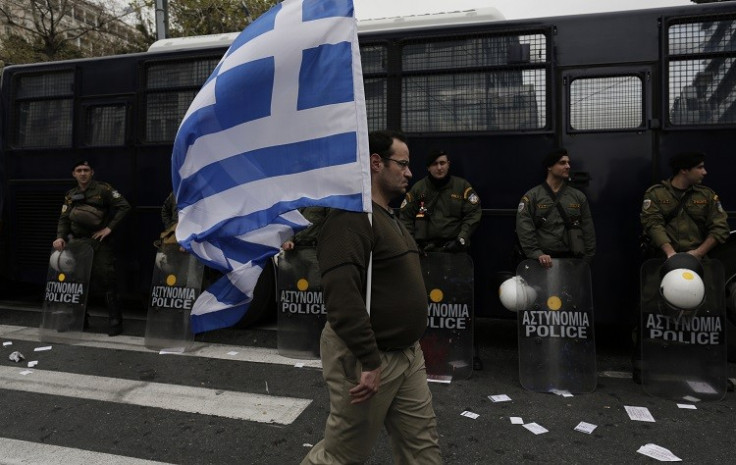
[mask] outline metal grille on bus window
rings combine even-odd
[[[60,72],[22,76],[18,80],[18,84],[16,87],[15,99],[38,98],[61,96],[73,96],[74,74],[73,70],[67,72]]]
[[[371,131],[385,129],[387,126],[387,83],[386,79],[365,79],[364,83],[366,107],[368,124],[368,130]]]
[[[595,130],[636,129],[643,126],[643,83],[638,75],[586,78],[579,78],[572,81],[570,87],[570,127],[575,130]]]
[[[126,126],[126,105],[104,105],[87,107],[85,115],[84,144],[90,146],[116,146],[123,145],[125,140]]]
[[[385,73],[387,70],[387,54],[386,47],[381,45],[368,45],[360,47],[360,51],[363,74],[376,73]]]
[[[424,76],[413,76],[404,78],[402,92],[402,127],[404,131],[411,132],[488,131],[530,130],[546,127],[546,75],[544,69],[520,70],[498,71],[486,73],[447,74]]]
[[[448,69],[470,68],[505,65],[522,63],[529,64],[542,64],[547,61],[546,50],[546,37],[542,34],[474,37],[424,43],[411,43],[404,46],[402,50],[402,70],[407,71],[414,71]]]
[[[163,89],[175,87],[187,87],[196,86],[197,88],[201,87],[212,72],[220,60],[213,58],[204,59],[182,62],[167,62],[152,64],[147,68],[147,78],[146,80],[148,89]]]
[[[174,140],[179,125],[195,96],[198,90],[191,90],[193,91],[181,92],[152,93],[147,95],[146,110],[146,140],[150,142],[168,142]]]
[[[736,20],[723,20],[676,24],[668,27],[668,39],[670,59],[668,68],[669,88],[668,104],[669,112],[669,123],[673,125],[701,125],[732,124],[736,123]]]
[[[70,147],[72,143],[72,130],[73,110],[72,99],[56,99],[50,100],[15,102],[12,133],[12,145],[16,148],[50,147]]]

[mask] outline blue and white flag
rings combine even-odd
[[[324,206],[356,211],[371,211],[367,120],[357,33],[352,0],[288,0],[281,2],[246,28],[235,40],[195,98],[181,124],[175,140],[172,161],[172,179],[180,216],[175,236],[181,245],[208,265],[226,274],[199,297],[192,311],[192,330],[196,333],[234,325],[245,315],[263,265],[293,233],[309,224],[295,208],[310,206]]]

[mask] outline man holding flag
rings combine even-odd
[[[411,235],[400,222],[389,206],[390,201],[405,194],[411,174],[409,167],[409,151],[402,134],[385,131],[370,133],[370,162],[373,209],[372,221],[363,213],[333,210],[324,223],[317,250],[328,321],[322,333],[320,346],[324,377],[330,396],[330,411],[325,430],[325,437],[309,453],[301,464],[339,464],[366,462],[383,424],[389,433],[395,464],[437,464],[442,462],[439,446],[436,419],[427,382],[424,358],[419,341],[427,325],[427,296],[420,265],[418,248]]]

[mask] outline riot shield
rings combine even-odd
[[[154,350],[167,350],[182,352],[192,349],[194,339],[190,326],[190,314],[194,303],[200,294],[204,267],[194,256],[180,251],[177,244],[164,246],[157,252],[154,267],[148,308],[144,343],[147,348]]]
[[[428,380],[440,382],[449,382],[455,379],[466,379],[472,376],[474,304],[474,271],[472,259],[465,253],[429,253],[421,257],[421,265],[428,297],[428,322],[426,331],[420,341],[424,355]]]
[[[525,389],[538,392],[568,391],[572,393],[594,392],[597,383],[596,372],[596,355],[591,280],[589,267],[584,261],[577,259],[553,259],[553,266],[546,270],[535,260],[525,260],[517,267],[517,274],[521,277],[518,286],[529,286],[534,290],[518,289],[518,295],[531,295],[525,309],[518,312],[519,371],[521,384]]]
[[[665,260],[655,259],[643,263],[641,271],[642,385],[646,393],[659,397],[681,400],[719,400],[724,397],[727,387],[727,346],[725,326],[725,301],[723,265],[717,260],[703,260],[703,283],[705,287],[705,296],[702,304],[691,314],[674,311],[666,303],[660,292],[660,269]]]
[[[324,304],[320,277],[316,255],[316,247],[299,247],[293,250],[287,251],[278,259],[277,284],[278,305],[277,322],[277,348],[280,355],[298,359],[320,359],[320,334],[327,320],[326,308]]]
[[[43,342],[53,342],[72,343],[80,338],[79,333],[83,331],[89,290],[90,278],[94,254],[91,244],[83,240],[75,240],[68,243],[63,251],[52,251],[48,270],[39,339]]]

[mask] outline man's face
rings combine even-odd
[[[446,155],[440,155],[430,166],[429,164],[428,170],[431,176],[436,179],[443,179],[448,175],[450,163]]]
[[[392,154],[382,160],[383,166],[378,175],[379,186],[389,198],[396,198],[405,194],[407,190],[412,174],[408,166],[402,166],[403,162],[409,162],[409,150],[406,144],[396,139],[393,139],[392,148]]]
[[[77,181],[80,186],[85,186],[91,181],[93,174],[94,176],[94,171],[88,166],[81,165],[74,168],[72,175]]]
[[[553,165],[549,169],[550,174],[556,178],[565,179],[569,179],[570,165],[570,159],[568,155],[564,155]]]
[[[704,162],[701,162],[700,164],[688,170],[682,170],[689,185],[701,184],[707,172],[704,166]]]

